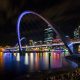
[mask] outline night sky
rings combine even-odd
[[[73,30],[80,25],[80,0],[0,0],[0,45],[13,45],[17,42],[16,27],[17,19],[20,13],[24,11],[25,10],[31,10],[37,12],[49,20],[56,25],[67,35],[68,35],[72,36]],[[37,30],[33,30],[32,26],[29,28],[31,28],[30,30],[35,32]],[[30,20],[29,20],[27,24],[28,26],[28,24]],[[34,21],[33,24],[35,23]]]

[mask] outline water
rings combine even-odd
[[[74,67],[72,66],[76,67],[78,65],[70,61],[65,59],[64,56],[70,55],[67,53],[66,54],[63,52],[58,51],[60,52],[52,52],[48,53],[50,52],[38,53],[25,53],[25,55],[23,56],[20,55],[20,53],[4,53],[0,52],[0,75],[6,75],[4,74],[8,75],[7,74],[14,76],[12,75],[18,76],[16,75],[21,75],[25,74],[29,72],[35,72],[48,70],[52,70],[54,71],[56,69],[61,69],[65,68],[66,69]]]

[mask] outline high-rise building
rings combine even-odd
[[[80,26],[74,30],[74,39],[80,39]]]
[[[29,40],[29,45],[32,46],[34,45],[33,40]]]
[[[44,40],[46,43],[54,41],[53,40],[53,38],[55,34],[52,28],[48,28],[44,30]]]

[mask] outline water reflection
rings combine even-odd
[[[25,64],[29,65],[29,67],[31,71],[35,69],[36,70],[40,70],[38,69],[44,70],[48,70],[50,68],[59,68],[63,66],[63,58],[65,53],[62,54],[59,50],[58,52],[54,52],[48,53],[50,52],[38,53],[29,53],[29,57],[27,53],[25,55],[25,61],[24,59]]]
[[[3,53],[4,52],[0,52],[0,71],[3,70],[4,64]]]
[[[16,56],[16,60],[19,61],[20,61],[20,53],[17,53]]]
[[[35,53],[23,53],[26,55],[20,55],[20,53],[0,53],[0,70],[3,69],[8,69],[6,70],[13,69],[20,72],[25,71],[32,71],[45,70],[57,68],[60,68],[64,66],[65,64],[67,66],[69,62],[64,59],[63,57],[65,56],[65,52],[57,51],[59,52],[53,51],[51,52],[47,52],[39,53],[33,52]]]
[[[46,52],[42,54],[44,54],[43,62],[44,64],[44,68],[47,69],[49,68],[49,54],[50,53]]]
[[[30,63],[29,65],[31,72],[34,68],[34,53],[30,53],[30,57],[29,55],[30,59],[29,57]]]
[[[29,67],[30,72],[31,71],[36,70],[47,70],[51,68],[61,68],[63,65],[63,57],[65,56],[64,53],[65,55],[64,51],[63,53],[59,51],[58,52],[54,52],[54,51],[50,53],[49,52],[39,53],[25,53],[25,56],[24,61],[25,65],[28,65]]]
[[[30,64],[29,63],[28,56],[29,58],[28,53],[25,53],[25,57],[24,60],[25,58],[24,63],[26,65]]]
[[[35,70],[38,70],[39,68],[39,55],[40,57],[39,53],[35,53],[35,64],[34,62],[35,66]]]

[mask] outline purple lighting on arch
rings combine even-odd
[[[23,37],[19,40],[21,41],[25,39],[26,41],[26,39],[27,38]],[[14,46],[18,46],[18,42],[17,44]]]
[[[23,15],[31,14],[35,15],[42,19],[43,21],[47,23],[48,26],[52,28],[55,32],[55,33],[59,35],[59,34],[56,30],[45,18],[38,14],[32,11],[23,11],[25,12],[21,13],[18,19],[17,24],[17,32],[18,38],[19,50],[22,51],[21,41],[19,40],[21,40],[20,31],[20,25],[21,19],[25,16]]]
[[[20,26],[20,23],[22,18],[25,14],[29,14],[31,12],[25,12],[27,11],[24,12],[19,16],[17,24],[17,29],[18,39],[19,43],[18,41],[21,52],[22,50],[20,39],[21,39],[20,36],[20,28],[19,30]]]

